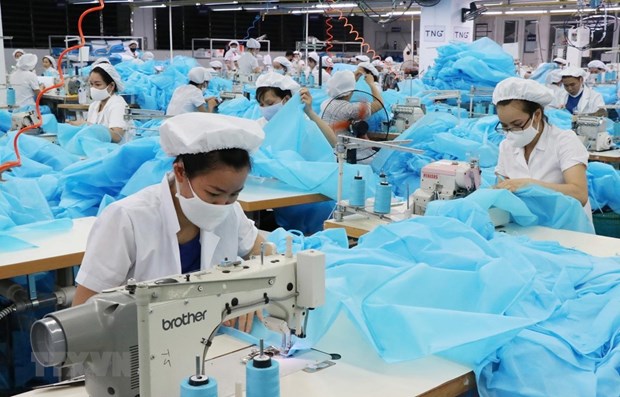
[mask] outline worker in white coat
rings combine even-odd
[[[527,185],[536,184],[572,197],[579,201],[587,215],[591,220],[591,209],[588,199],[588,189],[586,170],[589,156],[587,150],[573,131],[562,130],[548,123],[543,110],[554,98],[550,90],[535,81],[509,77],[498,84],[493,92],[493,102],[496,106],[499,122],[496,129],[507,138],[500,143],[498,161],[495,171],[498,178],[497,188],[507,189],[514,192]]]
[[[262,69],[259,65],[258,62],[257,56],[260,50],[261,45],[256,39],[250,38],[246,43],[246,50],[243,54],[238,61],[239,69],[239,73],[243,75],[247,75],[255,73],[260,73]]]
[[[234,64],[234,57],[239,54],[239,45],[238,41],[234,40],[233,40],[228,43],[228,49],[225,53],[224,58],[224,60],[228,70],[236,70],[236,66]]]
[[[315,86],[319,84],[319,57],[318,53],[313,51],[308,54],[307,62],[308,68],[308,77],[311,75],[313,78]],[[321,74],[321,83],[324,87],[326,85],[331,77],[329,73],[325,69],[321,68],[320,72]]]
[[[42,76],[53,77],[59,77],[59,74],[57,70],[57,63],[55,59],[51,56],[47,55],[42,58],[42,65],[44,69],[42,75]]]
[[[545,86],[550,89],[553,95],[553,101],[547,106],[557,108],[561,107],[560,101],[563,95],[564,89],[562,85],[562,78],[560,69],[555,69],[547,74],[546,78],[546,82]]]
[[[273,63],[272,61],[273,72],[284,75],[291,75],[293,72],[293,66],[291,62],[285,57],[281,56],[277,56],[279,57],[274,58]]]
[[[125,120],[125,113],[127,106],[127,102],[117,93],[124,89],[124,85],[119,74],[111,64],[103,62],[93,68],[89,75],[90,95],[93,101],[89,106],[87,120],[70,121],[69,124],[77,126],[87,124],[91,125],[96,124],[102,125],[109,129],[111,142],[122,143],[128,141],[130,137],[126,135],[128,126]]]
[[[130,40],[128,44],[128,48],[123,54],[123,59],[139,59],[141,58],[141,54],[139,50],[139,44],[137,40]]]
[[[217,114],[199,113],[187,113],[167,119],[160,128],[161,148],[174,159],[171,172],[165,175],[160,184],[150,186],[126,198],[113,203],[102,212],[91,229],[81,267],[76,278],[78,284],[73,305],[82,304],[90,297],[106,289],[123,285],[132,277],[138,282],[208,269],[225,261],[234,261],[238,258],[260,253],[260,246],[263,240],[253,222],[247,218],[237,199],[251,168],[250,153],[258,148],[264,139],[264,131],[255,121]],[[240,318],[240,329],[250,331],[252,316]]]
[[[205,99],[204,94],[208,87],[209,82],[211,79],[211,73],[202,67],[194,67],[188,72],[189,83],[175,89],[170,102],[167,108],[166,115],[171,116],[192,112],[207,112],[212,113],[218,104],[215,98]]]
[[[36,75],[33,71],[35,68],[39,58],[33,54],[24,54],[17,60],[17,70],[11,73],[9,80],[10,84],[14,88],[16,101],[15,105],[20,108],[35,105],[35,99],[38,95],[41,88]]]
[[[373,76],[374,84],[381,90],[382,88],[379,82],[380,74],[376,67],[369,62],[360,62],[357,69],[354,73],[357,81],[359,78],[364,76],[369,73]]]
[[[559,100],[560,108],[564,108],[572,114],[585,114],[599,116],[607,116],[606,109],[601,109],[605,104],[601,94],[588,87],[584,82],[587,73],[582,69],[574,67],[568,67],[561,72],[563,86],[565,90]]]

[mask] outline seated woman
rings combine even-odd
[[[33,71],[35,69],[38,59],[36,55],[32,54],[22,54],[17,61],[17,69],[10,74],[9,81],[15,91],[15,105],[19,108],[29,107],[35,105],[35,99],[38,95],[41,89],[41,86],[36,75]]]
[[[44,70],[42,74],[42,76],[53,77],[59,77],[59,74],[56,68],[57,68],[57,63],[55,59],[51,56],[47,55],[42,58],[42,64],[44,68]]]
[[[176,88],[168,105],[166,115],[172,116],[190,112],[206,112],[213,113],[214,109],[218,104],[216,99],[212,97],[205,100],[204,93],[208,87],[209,82],[211,79],[211,73],[202,67],[194,67],[189,71],[188,76],[189,80],[188,84]]]
[[[253,222],[247,218],[236,199],[243,188],[251,166],[249,153],[257,149],[264,139],[264,132],[255,121],[215,114],[199,113],[187,113],[167,119],[160,128],[161,148],[169,155],[175,157],[171,172],[165,175],[160,184],[150,186],[107,207],[97,219],[90,233],[83,261],[76,279],[78,285],[73,305],[78,305],[105,289],[124,285],[130,277],[139,282],[184,273],[208,269],[228,258],[232,260],[260,252],[260,246],[263,240]],[[239,318],[239,329],[250,331],[252,315]]]
[[[290,76],[283,76],[272,72],[260,76],[257,80],[256,84],[257,88],[256,93],[256,98],[260,106],[263,117],[257,121],[264,126],[283,106],[292,96],[294,92],[300,90],[301,100],[305,104],[304,111],[310,120],[316,123],[330,145],[334,148],[336,141],[336,137],[330,126],[315,113],[312,107],[312,97],[307,88],[301,88]]]
[[[493,94],[493,102],[496,106],[499,122],[496,129],[505,135],[506,139],[500,143],[498,162],[495,171],[499,181],[495,188],[507,189],[513,192],[528,184],[536,184],[559,192],[574,198],[581,203],[587,216],[592,219],[591,209],[588,198],[588,186],[586,176],[588,153],[584,146],[573,131],[566,131],[549,124],[544,113],[544,107],[551,103],[554,99],[550,90],[535,81],[518,78],[508,78],[497,84]]]
[[[273,63],[272,61],[273,71],[276,73],[284,75],[291,75],[293,71],[293,66],[291,62],[286,58],[281,56],[274,58]]]
[[[69,124],[78,126],[86,124],[90,125],[95,124],[103,125],[109,129],[111,141],[117,143],[122,143],[126,141],[127,124],[124,118],[127,105],[126,101],[117,93],[123,90],[124,86],[118,73],[114,67],[108,63],[100,63],[94,67],[89,75],[90,93],[93,102],[89,105],[88,115],[86,120],[70,121]]]

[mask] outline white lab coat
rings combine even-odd
[[[196,112],[198,107],[205,104],[205,99],[201,90],[193,85],[189,84],[187,85],[181,86],[176,89],[173,94],[170,102],[167,108],[166,115],[172,116],[192,112]]]
[[[567,101],[561,102],[561,99],[564,91],[565,92],[567,91],[562,87],[564,86],[553,84],[547,84],[545,85],[553,94],[553,101],[547,106],[555,108],[559,108],[565,105]]]
[[[151,280],[181,273],[180,255],[177,234],[180,228],[171,194],[169,178],[173,178],[172,174],[167,174],[160,184],[150,186],[133,195],[112,204],[102,212],[96,221],[89,235],[85,254],[76,280],[78,284],[97,292],[114,287],[124,285],[129,278],[134,278],[137,282]],[[201,230],[200,238],[201,246],[201,270],[208,269],[226,259],[234,260],[239,256],[246,256],[253,248],[258,232],[253,222],[246,217],[240,205],[235,203],[229,217],[211,232]]]
[[[600,107],[605,105],[602,95],[591,88],[584,84],[582,96],[576,108],[578,113],[594,113],[599,110]],[[565,89],[561,94],[559,102],[562,106],[566,105],[568,98],[568,93]]]
[[[512,146],[508,140],[500,142],[498,162],[494,172],[512,179],[529,178],[549,183],[561,184],[565,183],[563,172],[578,164],[583,164],[587,167],[589,155],[585,147],[574,132],[569,130],[562,130],[552,125],[546,123],[542,134],[530,156],[529,162],[525,162],[524,149]],[[592,221],[591,205],[588,201],[584,207],[587,216]]]
[[[33,71],[18,70],[12,72],[9,78],[9,82],[15,91],[16,107],[35,106],[35,100],[34,91],[41,89],[36,75]]]
[[[237,62],[239,67],[239,73],[245,75],[253,74],[255,69],[259,67],[258,61],[256,57],[247,50],[240,58]]]

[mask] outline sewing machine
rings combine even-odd
[[[31,330],[31,340],[35,357],[42,365],[64,367],[82,363],[84,367],[87,394],[92,397],[115,395],[122,396],[179,396],[181,380],[195,373],[195,358],[198,353],[204,359],[218,328],[223,321],[267,307],[271,316],[264,320],[267,328],[283,333],[283,351],[290,347],[290,335],[304,337],[310,309],[323,305],[325,297],[325,258],[321,252],[311,250],[299,252],[295,258],[288,248],[286,255],[263,256],[247,261],[226,261],[212,269],[140,283],[130,280],[126,286],[108,290],[89,299],[85,304],[49,314],[34,324]]]
[[[408,129],[410,127],[418,120],[424,116],[425,112],[425,108],[420,102],[420,98],[408,97],[406,100],[405,104],[396,104],[392,106],[393,118],[393,125],[395,126],[396,132],[401,133]]]
[[[223,91],[220,93],[220,97],[223,103],[223,101],[225,101],[230,100],[241,97],[245,97],[244,93],[242,92],[228,91]]]
[[[465,196],[470,193],[479,188],[481,180],[481,171],[477,160],[472,160],[468,162],[445,160],[440,160],[422,167],[420,186],[412,195],[413,201],[413,214],[420,215],[424,215],[427,206],[430,201],[437,200],[450,200],[456,198]]]
[[[578,116],[574,122],[574,129],[577,135],[588,150],[593,151],[604,151],[610,149],[612,145],[612,139],[606,129],[605,118],[592,116]]]
[[[15,131],[19,131],[23,128],[33,125],[39,122],[39,120],[35,111],[31,110],[32,111],[13,113],[11,117],[11,130]],[[33,135],[37,135],[41,133],[40,128],[37,128],[26,131],[26,134]]]

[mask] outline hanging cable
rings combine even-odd
[[[369,54],[372,53],[371,59],[381,59],[371,47],[364,39],[355,28],[349,21],[347,17],[345,17],[341,9],[335,8],[331,8],[331,6],[336,5],[333,0],[330,0],[330,9],[339,13],[338,20],[342,21],[344,22],[344,26],[349,28],[349,33],[355,35],[354,41],[357,41],[361,43],[361,48],[364,52],[364,47],[368,47],[365,53]]]
[[[22,165],[20,152],[18,146],[18,139],[21,134],[27,131],[39,128],[42,124],[42,117],[40,109],[40,101],[45,93],[64,86],[64,75],[62,69],[62,63],[65,55],[69,52],[78,49],[78,50],[85,45],[85,40],[82,28],[82,22],[85,16],[96,11],[100,11],[104,9],[104,0],[99,0],[99,5],[85,10],[80,16],[78,22],[78,30],[80,39],[80,43],[64,50],[60,55],[57,64],[59,75],[59,82],[40,91],[36,99],[35,108],[38,121],[31,125],[24,127],[17,132],[14,138],[13,143],[14,151],[16,155],[16,160],[7,162],[0,164],[0,176],[1,173],[14,167],[18,167]]]
[[[256,24],[261,20],[261,16],[260,13],[256,15],[250,27],[247,29],[246,34],[246,35],[243,40],[248,40],[250,37],[250,33],[251,31],[256,29]]]
[[[326,48],[325,50],[328,55],[328,56],[332,57],[331,49],[333,48],[333,44],[332,41],[334,37],[332,33],[331,32],[333,29],[332,18],[328,16],[325,20],[325,24],[327,25],[326,32]]]

